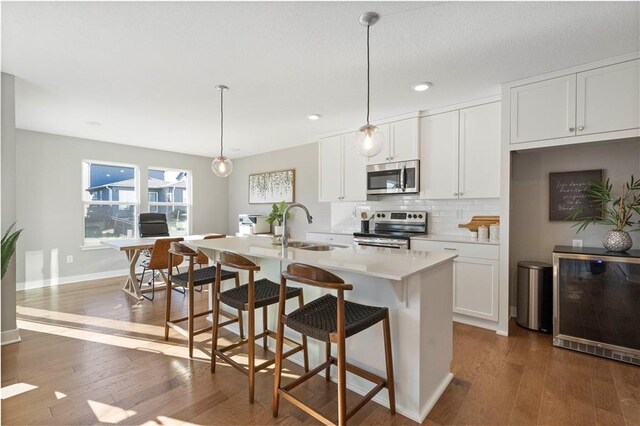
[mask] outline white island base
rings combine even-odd
[[[188,244],[200,249],[213,260],[219,251],[226,250],[247,256],[262,267],[257,278],[267,278],[279,283],[281,271],[291,262],[311,264],[331,271],[353,285],[353,291],[345,292],[345,299],[360,303],[389,307],[396,392],[396,411],[421,424],[453,378],[450,368],[452,357],[452,332],[453,328],[452,309],[453,255],[413,251],[401,251],[388,249],[351,247],[322,253],[311,253],[298,249],[288,249],[286,255],[276,248],[271,250],[265,246],[256,251],[256,244],[263,246],[265,241],[252,242],[252,247],[243,247],[254,238],[231,238],[224,240],[207,240]],[[385,367],[382,322],[347,339],[346,361],[385,378]],[[310,368],[324,362],[324,344],[309,337],[309,354]],[[371,383],[347,373],[347,387],[362,396],[374,387]],[[378,275],[402,275],[395,263],[390,274],[382,274],[381,262],[404,262],[399,268],[421,269],[407,276],[383,277]],[[302,284],[305,301],[313,300],[327,291]],[[270,329],[276,330],[277,309],[270,308],[268,318]],[[384,390],[373,399],[388,408],[388,393]],[[297,308],[297,302],[291,299],[287,304],[287,313]],[[302,365],[302,355],[298,353],[288,359]],[[256,315],[256,331],[262,330],[261,315]],[[299,341],[299,334],[285,328],[287,335]],[[237,324],[233,324],[229,329],[237,333]],[[378,265],[364,265],[371,262],[378,262]],[[270,347],[274,349],[274,341],[269,341]],[[248,277],[242,276],[243,283]]]

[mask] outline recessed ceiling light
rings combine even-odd
[[[102,126],[102,123],[95,121],[86,121],[86,124],[93,127],[97,127]]]
[[[419,92],[425,91],[429,89],[429,88],[433,86],[433,83],[429,82],[418,82],[420,83],[413,84],[412,87],[413,90]]]
[[[321,115],[317,114],[311,114],[306,117],[310,120],[319,120],[321,117]]]

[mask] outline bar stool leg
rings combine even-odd
[[[249,344],[248,353],[248,360],[249,394],[249,403],[254,404],[255,374],[255,309],[252,302],[250,305],[248,311],[248,322],[249,320],[248,329],[248,346]]]
[[[392,356],[389,314],[389,313],[388,310],[383,321],[384,343],[385,351],[386,373],[387,381],[386,386],[388,390],[389,400],[389,406],[391,414],[395,415],[395,393],[394,378]]]
[[[330,361],[329,360],[331,356],[331,342],[327,341],[325,345],[326,361]],[[325,375],[326,381],[330,381],[330,377],[331,365],[330,363],[328,366],[327,364]]]
[[[194,287],[190,282],[188,285],[188,338],[189,354],[189,358],[193,358],[194,324]]]
[[[169,326],[168,324],[171,320],[171,292],[172,294],[171,287],[171,283],[169,283],[167,288],[166,295],[165,317],[165,321],[164,340],[167,341],[168,339],[169,330]]]
[[[272,413],[274,417],[278,417],[279,405],[279,391],[281,380],[282,365],[283,345],[284,324],[282,321],[282,317],[284,314],[284,307],[282,303],[279,302],[277,320],[277,326],[276,349],[274,373],[274,387],[272,403]],[[286,280],[281,277],[280,300],[284,299]]]
[[[265,334],[264,333],[263,342],[263,347],[266,351],[268,340],[267,342],[268,337],[266,333],[268,329],[267,324],[268,319],[267,310],[267,306],[264,306],[262,310],[263,314],[263,330]]]
[[[302,334],[302,338],[303,354],[304,369],[305,373],[309,373],[308,347],[307,342],[307,336],[304,334]],[[298,297],[298,302],[299,308],[303,306],[304,306],[304,301],[303,292],[301,291]]]
[[[240,340],[244,340],[244,336],[243,315],[243,311],[240,309],[238,309],[237,312],[238,321],[239,329]],[[235,286],[237,289],[240,285],[239,274],[237,271],[235,274]]]
[[[216,355],[218,336],[220,304],[219,297],[219,290],[220,282],[218,274],[220,274],[219,269],[216,273],[216,280],[214,284],[214,288],[212,296],[213,298],[213,313],[212,336],[211,363],[211,373],[215,373],[216,363]]]
[[[344,307],[344,294],[343,290],[338,290],[337,317],[337,333],[335,334],[335,338],[337,345],[338,395],[338,425],[342,426],[346,425],[346,414],[347,416],[346,404],[346,341],[344,321],[345,316]]]

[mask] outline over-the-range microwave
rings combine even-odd
[[[419,160],[371,165],[367,165],[367,194],[375,195],[386,194],[413,194],[419,192]]]

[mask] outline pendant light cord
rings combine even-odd
[[[224,117],[223,102],[223,98],[224,90],[220,90],[221,95],[220,104],[221,105],[220,110],[220,122],[221,136],[221,140],[220,144],[221,148],[220,156],[223,157],[223,141],[224,127],[223,123]]]
[[[370,41],[369,43],[370,35],[370,23],[367,26],[367,40],[366,38],[367,46],[367,117],[366,121],[368,126],[370,123],[370,67]]]

